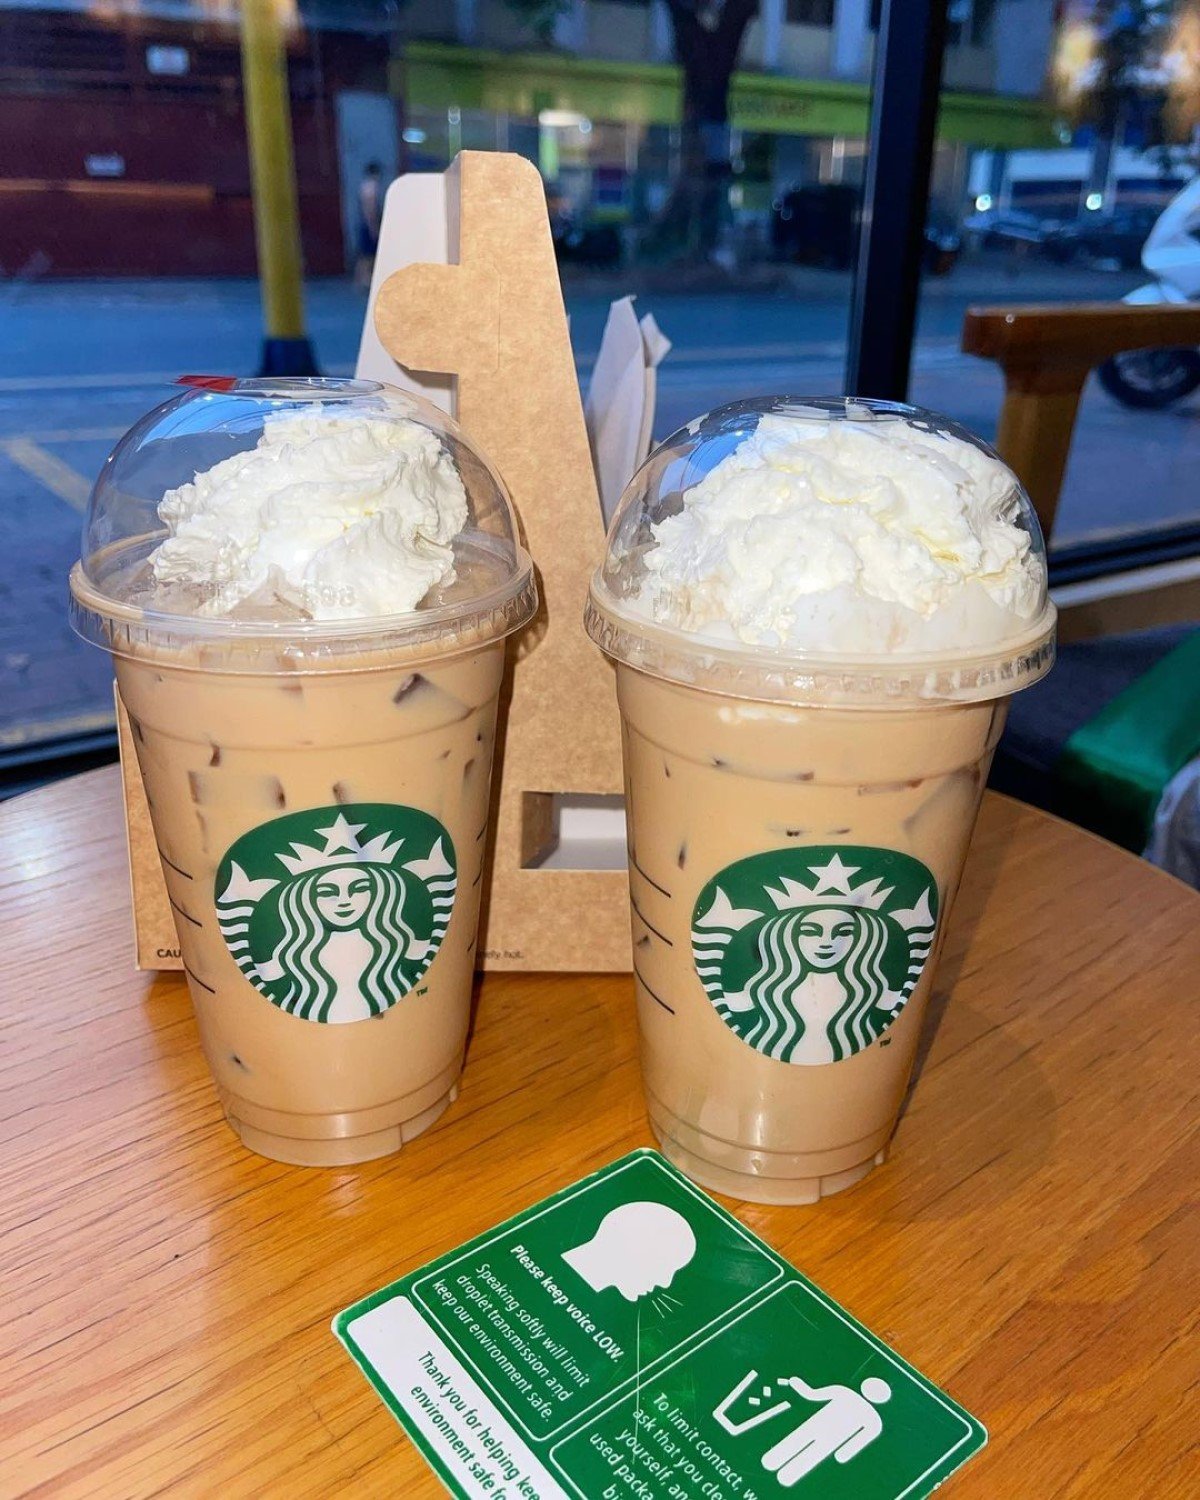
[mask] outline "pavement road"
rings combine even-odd
[[[260,337],[258,290],[254,282],[128,282],[0,285],[0,753],[45,738],[105,727],[112,717],[107,659],[73,638],[65,620],[65,575],[79,552],[79,528],[90,485],[111,445],[135,419],[171,394],[169,384],[182,372],[247,372],[256,366]],[[658,436],[725,401],[763,392],[828,393],[841,390],[850,290],[849,278],[836,273],[804,272],[787,292],[643,295],[674,347],[659,375]],[[1054,542],[1063,543],[1094,533],[1164,524],[1200,512],[1200,401],[1155,415],[1126,412],[1090,387],[1083,404]],[[1002,394],[998,371],[957,351],[963,313],[971,302],[1113,300],[1133,283],[1129,276],[1028,266],[1015,273],[988,263],[962,265],[949,277],[926,284],[910,399],[954,416],[987,438],[993,435]],[[309,330],[322,365],[329,374],[352,372],[365,298],[344,281],[328,281],[308,287]],[[577,359],[585,381],[598,346],[610,295],[591,286],[567,292]]]

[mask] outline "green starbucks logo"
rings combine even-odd
[[[453,908],[457,882],[455,850],[450,835],[437,818],[403,805],[367,803],[317,809],[278,817],[246,833],[228,849],[218,868],[215,885],[218,925],[240,972],[271,1002],[290,1014],[311,1021],[343,1024],[381,1014],[411,991],[428,969],[443,941]]]
[[[867,846],[814,846],[765,852],[728,866],[703,887],[692,914],[692,950],[697,973],[717,1013],[743,1040],[768,1057],[787,1063],[813,1065],[837,1062],[864,1049],[888,1029],[910,997],[928,961],[936,929],[939,896],[934,878],[923,862],[897,851]]]

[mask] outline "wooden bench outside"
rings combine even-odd
[[[1146,306],[1104,303],[1061,305],[1033,304],[969,309],[964,320],[961,349],[1000,364],[1005,380],[1005,397],[998,428],[997,449],[1028,489],[1047,539],[1051,538],[1080,399],[1090,371],[1114,355],[1132,349],[1200,345],[1200,305]],[[1149,568],[1108,578],[1103,589],[1090,588],[1078,604],[1068,588],[1060,602],[1062,639],[1069,640],[1200,618],[1200,577],[1179,577],[1179,567],[1165,570]]]

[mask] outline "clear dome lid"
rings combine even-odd
[[[934,413],[896,403],[838,398],[767,397],[721,407],[690,423],[657,447],[626,488],[609,529],[605,557],[592,582],[584,623],[608,656],[654,675],[732,695],[779,702],[901,705],[914,701],[973,701],[1007,694],[1043,676],[1053,662],[1055,611],[1048,598],[1045,547],[1034,508],[1016,477],[989,447],[965,429]]]
[[[72,623],[81,636],[118,654],[191,657],[211,670],[319,670],[367,653],[405,651],[441,654],[502,637],[524,625],[538,607],[532,565],[519,540],[516,516],[501,478],[453,421],[424,400],[376,382],[338,379],[200,379],[145,417],[120,440],[101,468],[86,509],[80,560],[71,573]]]

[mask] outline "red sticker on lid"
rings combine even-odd
[[[238,377],[210,375],[190,374],[179,377],[175,383],[186,386],[197,388],[224,392],[232,390],[238,383]]]

